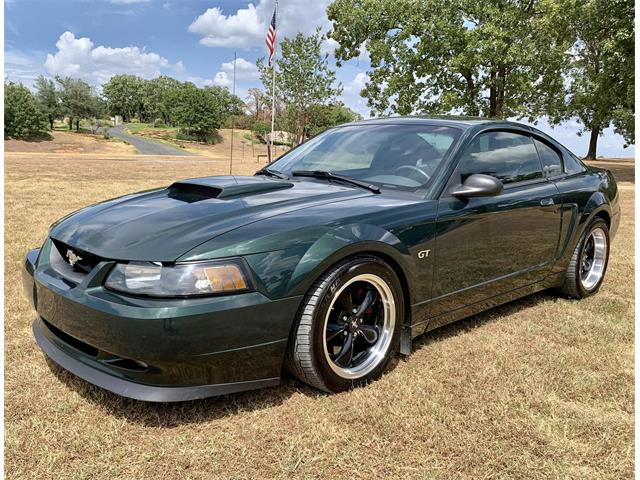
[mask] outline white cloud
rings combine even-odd
[[[330,55],[328,56],[333,56],[336,49],[338,48],[339,44],[337,41],[332,38],[325,38],[321,44],[321,53]],[[358,56],[349,61],[354,65],[359,65],[361,62],[365,64],[370,64],[370,58],[368,52],[366,48],[366,44],[363,42],[359,48],[359,52]]]
[[[240,57],[236,59],[236,80],[255,80],[259,78],[259,73],[256,65]],[[233,73],[233,67],[234,61],[222,63],[221,68],[221,72],[226,73],[232,79]]]
[[[232,87],[232,78],[225,72],[217,72],[213,80],[212,84],[218,86],[230,88]]]
[[[273,13],[274,4],[273,0],[259,0],[257,5],[251,3],[245,8],[241,8],[232,13],[224,14],[221,8],[215,7],[209,9],[197,18],[189,27],[190,32],[201,35],[200,43],[207,46],[216,47],[225,47],[250,48],[263,46],[268,26]],[[277,27],[277,39],[293,36],[299,32],[309,35],[319,26],[324,32],[330,30],[330,24],[326,14],[326,7],[329,0],[310,1],[306,0],[290,0],[279,5]]]
[[[190,82],[194,84],[199,87],[211,86],[214,85],[213,80],[211,79],[207,79],[197,76],[188,76],[185,81]]]
[[[265,31],[262,27],[256,8],[253,4],[249,4],[247,8],[239,9],[235,14],[229,15],[224,15],[221,9],[217,7],[211,8],[201,15],[189,26],[188,30],[193,33],[203,35],[200,41],[203,45],[214,47],[249,47],[253,45],[261,35],[264,35]]]
[[[184,70],[183,63],[172,64],[165,58],[156,53],[146,51],[136,46],[131,46],[120,48],[100,46],[94,48],[93,42],[88,38],[76,38],[74,34],[68,31],[61,35],[56,44],[58,51],[54,54],[48,54],[44,66],[48,73],[52,75],[69,76],[83,79],[92,83],[105,83],[112,75],[123,74],[132,74],[147,78],[152,78],[159,75],[164,70],[180,72]]]
[[[343,91],[343,95],[350,96],[360,96],[360,92],[364,89],[369,79],[367,73],[360,72],[355,75],[352,81],[345,85]]]
[[[331,38],[327,38],[322,42],[321,47],[321,53],[323,54],[327,54],[332,55],[335,50],[339,45],[339,43],[335,40]]]
[[[110,0],[110,3],[115,4],[127,4],[148,3],[151,1],[149,0]]]
[[[363,72],[358,72],[351,81],[345,85],[340,99],[346,106],[359,113],[365,118],[369,117],[370,112],[365,99],[360,96],[360,92],[364,89],[369,79],[368,75]]]

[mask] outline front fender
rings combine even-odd
[[[305,294],[317,278],[332,265],[349,256],[360,253],[372,253],[391,260],[404,272],[409,272],[411,267],[410,254],[406,245],[394,234],[378,226],[367,224],[347,224],[328,229],[308,244],[294,243],[283,249],[244,256],[258,278],[259,289],[272,298],[278,298]]]
[[[367,252],[390,258],[405,272],[410,268],[410,253],[407,247],[392,233],[378,226],[366,224],[351,224],[341,226],[326,233],[321,237],[305,252],[293,273],[288,286],[289,291],[294,295],[305,293],[319,276],[332,265],[352,255]]]

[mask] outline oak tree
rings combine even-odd
[[[340,44],[334,53],[338,61],[342,62],[359,56],[365,47],[372,63],[368,82],[362,93],[372,110],[377,114],[452,113],[498,117],[525,116],[533,118],[556,103],[563,93],[563,68],[566,63],[564,54],[572,42],[572,34],[566,27],[568,22],[561,2],[553,0],[335,0],[326,10],[334,28],[329,36]]]

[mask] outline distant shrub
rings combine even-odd
[[[266,144],[266,136],[270,131],[270,125],[265,122],[258,122],[253,123],[250,127],[250,129],[253,133],[257,139]]]
[[[20,84],[16,84],[11,82],[5,82],[4,101],[4,133],[5,137],[23,138],[35,138],[48,136],[48,123],[47,119],[40,109],[33,95],[28,88]]]
[[[113,122],[109,119],[97,119],[95,123],[98,127],[111,127],[113,126]]]
[[[187,131],[181,130],[175,135],[177,140],[189,141],[198,142],[209,144],[216,144],[221,142],[222,138],[217,130],[207,134],[196,135]]]

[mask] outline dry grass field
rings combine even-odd
[[[136,153],[136,149],[132,146],[113,138],[109,142],[99,135],[94,135],[86,133],[78,133],[71,131],[56,131],[51,132],[52,140],[34,141],[23,141],[12,139],[4,142],[4,146],[5,152],[27,152],[44,154],[55,153],[109,154],[114,154],[123,155]]]
[[[606,162],[621,181],[623,222],[613,245],[608,275],[599,294],[579,303],[543,293],[495,309],[431,333],[414,341],[415,353],[397,363],[380,381],[358,390],[334,396],[323,395],[288,378],[277,388],[187,403],[166,405],[148,404],[120,398],[77,379],[46,360],[31,337],[33,313],[23,295],[19,277],[24,252],[40,243],[50,223],[68,212],[88,204],[126,193],[166,184],[178,178],[227,173],[227,163],[205,157],[162,158],[159,162],[141,155],[7,154],[5,161],[5,469],[8,479],[57,479],[368,478],[534,478],[620,479],[633,477],[634,421],[634,189],[633,162]],[[258,167],[254,161],[236,163],[237,173],[250,173]]]

